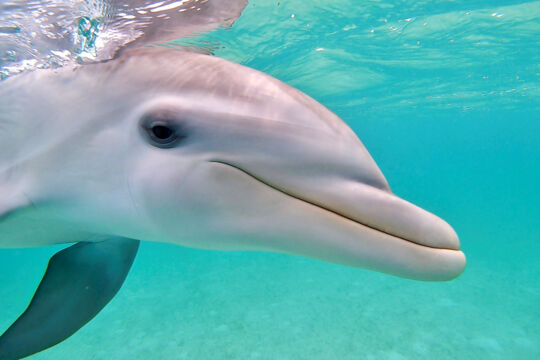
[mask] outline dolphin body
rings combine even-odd
[[[35,71],[5,80],[0,89],[0,248],[19,248],[78,242],[53,256],[29,307],[0,338],[0,360],[19,359],[55,345],[74,333],[100,311],[118,291],[131,266],[140,241],[168,242],[190,247],[220,250],[263,250],[299,255],[420,280],[450,280],[461,274],[466,263],[455,231],[442,219],[394,195],[380,170],[354,132],[337,116],[307,95],[261,72],[211,56],[161,47],[128,49],[116,59],[77,67]]]

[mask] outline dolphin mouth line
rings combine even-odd
[[[451,248],[440,247],[430,246],[424,244],[420,244],[416,242],[400,236],[396,235],[366,224],[335,211],[314,203],[302,198],[298,197],[283,190],[267,182],[245,170],[229,162],[221,160],[208,160],[209,163],[214,163],[221,164],[226,166],[231,167],[239,171],[252,178],[258,182],[275,190],[287,196],[305,203],[316,207],[326,211],[339,217],[345,220],[351,221],[357,224],[381,233],[407,242],[421,247],[440,250],[445,250],[460,251],[459,249]]]

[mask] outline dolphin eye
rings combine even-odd
[[[169,113],[165,112],[156,112],[154,113],[145,115],[142,119],[141,123],[141,127],[146,136],[146,138],[151,145],[161,148],[171,148],[177,146],[180,140],[183,140],[187,136],[179,120]]]
[[[166,125],[156,124],[149,129],[149,130],[153,139],[161,143],[164,142],[169,142],[175,139],[175,133],[173,129]]]

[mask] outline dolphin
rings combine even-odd
[[[133,262],[140,241],[166,242],[201,249],[270,251],[303,256],[417,280],[440,281],[455,279],[464,269],[466,260],[455,232],[445,221],[393,194],[385,178],[357,135],[335,114],[305,94],[264,73],[216,57],[161,47],[129,49],[113,60],[80,66],[38,70],[7,79],[0,88],[0,248],[23,248],[76,242],[52,257],[39,287],[26,310],[0,338],[0,360],[18,359],[39,352],[64,340],[93,318],[119,290]]]

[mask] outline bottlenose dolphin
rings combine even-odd
[[[156,47],[127,50],[114,60],[81,66],[35,71],[5,80],[0,91],[0,248],[18,248],[77,242],[51,258],[46,272],[28,308],[0,338],[0,360],[20,359],[61,342],[95,316],[118,291],[130,268],[141,240],[173,243],[190,247],[219,250],[260,250],[294,254],[420,280],[451,280],[462,272],[466,263],[456,233],[444,220],[392,194],[387,181],[358,137],[341,119],[307,95],[263,73],[219,58],[185,51]]]

